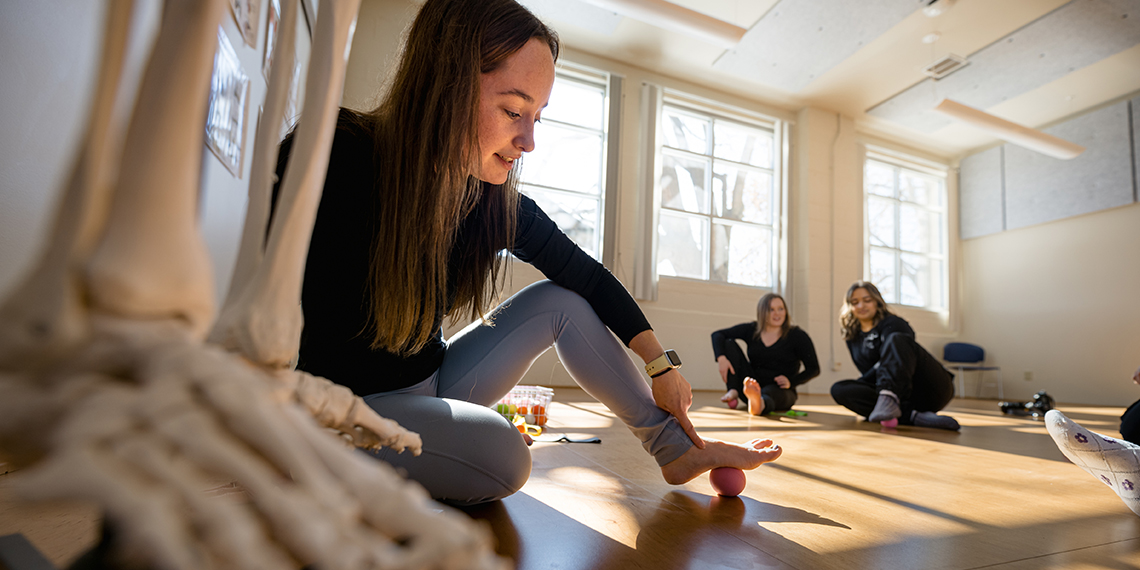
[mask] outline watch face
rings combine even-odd
[[[667,359],[673,367],[680,367],[682,363],[680,358],[678,354],[674,350],[670,349],[665,351],[665,355]]]

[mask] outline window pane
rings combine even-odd
[[[598,195],[601,191],[602,153],[602,134],[591,134],[558,126],[539,123],[535,130],[535,150],[523,158],[522,180],[525,182]]]
[[[743,169],[722,163],[715,163],[712,184],[713,214],[719,217],[756,223],[771,224],[773,207],[772,193],[773,179],[769,173]]]
[[[674,109],[667,107],[663,111],[662,123],[661,127],[664,141],[666,146],[702,154],[708,154],[710,121],[708,120],[681,113]]]
[[[867,193],[890,197],[895,197],[894,180],[894,175],[895,169],[881,163],[870,161],[866,161],[865,166],[865,188]]]
[[[659,275],[687,277],[702,279],[707,278],[706,272],[708,257],[707,237],[709,231],[707,219],[678,215],[661,211],[658,228],[658,250],[657,271]]]
[[[876,248],[870,250],[869,263],[870,276],[869,281],[876,285],[882,294],[884,299],[888,303],[897,302],[895,287],[895,273],[896,269],[895,252]]]
[[[869,196],[867,200],[868,231],[870,244],[880,246],[895,247],[895,202]]]
[[[772,230],[767,228],[714,223],[712,235],[712,262],[711,279],[752,286],[770,286],[772,282],[771,270],[772,240]]]
[[[524,186],[523,189],[526,195],[531,197],[541,207],[563,232],[585,251],[596,259],[600,257],[599,252],[598,228],[600,224],[599,215],[599,199],[586,196],[580,198],[560,193],[545,191],[539,188]]]
[[[715,121],[714,126],[714,157],[771,169],[773,162],[772,156],[773,144],[772,134],[764,131],[722,121]]]
[[[559,121],[593,129],[602,130],[604,117],[605,91],[603,87],[589,85],[559,78],[554,85],[548,105],[542,112],[542,119]]]
[[[936,190],[940,185],[935,179],[902,170],[899,179],[899,198],[903,200],[917,203],[922,205],[935,207],[940,206]]]
[[[899,220],[900,230],[899,235],[899,248],[907,251],[923,253],[931,253],[932,222],[930,213],[925,209],[904,203],[899,206]]]
[[[662,153],[662,169],[659,183],[662,194],[662,205],[666,207],[696,213],[708,214],[708,192],[706,188],[706,176],[708,169],[708,161],[675,156]]]
[[[942,260],[926,258],[929,270],[929,284],[930,290],[926,305],[930,308],[938,309],[946,307],[947,301],[947,289],[946,285],[947,281],[945,273],[945,262]]]
[[[927,260],[924,256],[912,254],[902,253],[900,257],[900,297],[899,302],[906,305],[925,307],[931,298],[931,274]]]

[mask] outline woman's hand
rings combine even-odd
[[[652,393],[656,405],[674,416],[689,437],[698,448],[704,448],[704,442],[696,432],[694,426],[687,416],[687,412],[692,402],[691,386],[677,369],[673,369],[652,380]]]
[[[727,375],[730,373],[736,374],[732,365],[726,356],[722,355],[717,358],[717,360],[720,376],[723,382],[727,385]]]
[[[791,387],[790,381],[785,375],[781,375],[774,378],[775,383],[782,389],[787,389]]]
[[[705,443],[696,432],[686,413],[692,402],[691,386],[677,369],[673,369],[651,380],[652,397],[657,406],[673,415],[697,448],[704,449]],[[651,329],[640,333],[631,340],[628,346],[632,350],[647,363],[664,354],[664,349]]]

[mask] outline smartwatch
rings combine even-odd
[[[646,372],[651,378],[655,378],[671,370],[681,367],[682,363],[680,358],[674,350],[668,349],[662,355],[648,363],[645,367]]]

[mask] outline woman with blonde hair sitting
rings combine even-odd
[[[757,307],[757,321],[744,323],[712,333],[713,352],[718,364],[720,375],[728,390],[721,400],[734,410],[743,401],[752,415],[760,415],[766,411],[775,412],[790,410],[797,398],[796,387],[819,375],[820,369],[812,340],[804,330],[792,324],[784,299],[777,293],[769,293],[761,297]],[[738,338],[747,345],[747,357],[736,342]]]
[[[836,402],[873,422],[890,422],[895,419],[899,424],[959,430],[959,423],[951,417],[935,414],[951,401],[954,393],[953,375],[916,341],[914,331],[905,320],[891,313],[876,286],[869,282],[857,281],[848,289],[840,318],[843,335],[855,364],[862,376],[855,380],[843,380],[832,385],[831,393]]]

